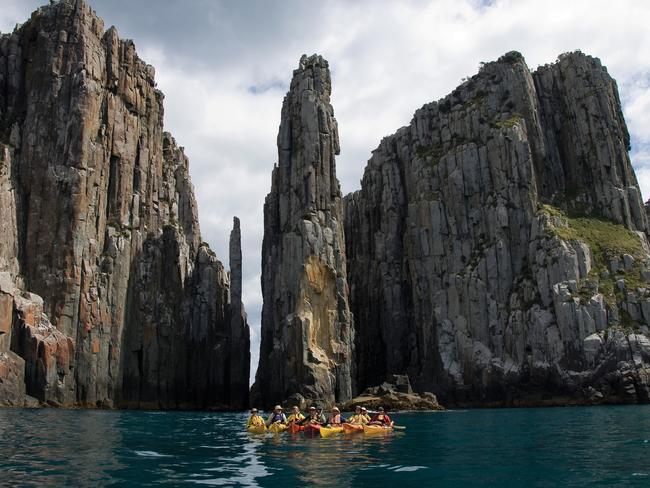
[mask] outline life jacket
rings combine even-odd
[[[330,415],[328,421],[329,424],[340,424],[341,422],[341,415],[339,414],[335,414],[337,415]]]
[[[286,423],[286,418],[283,413],[273,413],[270,419],[270,423],[280,422],[282,423]]]
[[[247,426],[259,426],[264,425],[264,421],[261,416],[257,415],[254,415],[249,418]]]
[[[305,419],[304,415],[299,412],[300,413],[295,414],[291,413],[287,419],[288,422],[299,422]]]
[[[390,423],[391,421],[389,416],[385,414],[376,414],[372,420],[374,422],[380,422],[385,425]]]

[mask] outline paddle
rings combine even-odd
[[[393,428],[395,430],[406,430],[406,428],[407,427],[403,426],[394,425]]]

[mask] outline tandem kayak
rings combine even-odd
[[[304,430],[304,426],[299,425],[294,423],[292,423],[288,425],[287,430],[290,434],[296,434]]]
[[[277,422],[268,427],[268,431],[277,434],[284,432],[287,428],[287,426],[288,425]]]
[[[342,426],[324,426],[320,428],[320,435],[325,438],[329,437],[336,434],[342,433],[344,429],[343,428]]]
[[[304,428],[305,435],[306,434],[310,436],[317,436],[320,434],[321,426],[318,424],[307,424]]]
[[[343,426],[344,433],[349,434],[354,433],[358,433],[363,432],[363,425],[358,424],[354,424],[344,423]]]
[[[392,432],[393,428],[391,427],[387,427],[379,425],[365,425],[364,424],[363,429],[364,434],[369,434],[373,435],[378,434],[384,434],[390,432]]]
[[[264,434],[266,431],[266,426],[264,425],[256,426],[252,425],[247,428],[248,432],[255,434]]]

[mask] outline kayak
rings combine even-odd
[[[268,427],[268,431],[277,434],[284,432],[287,428],[287,424],[275,423]]]
[[[290,434],[296,434],[299,432],[304,430],[304,426],[299,425],[294,423],[292,423],[288,425],[287,430]]]
[[[254,426],[256,425],[252,425],[247,428],[248,432],[255,434],[262,434],[266,432],[266,426],[264,425]]]
[[[329,437],[333,435],[341,433],[344,430],[342,426],[329,426],[325,427],[321,427],[320,431],[320,435],[325,438]]]
[[[354,424],[345,423],[343,426],[344,433],[349,434],[361,432],[363,432],[363,426],[359,424]]]
[[[392,432],[393,428],[391,427],[386,427],[379,425],[365,425],[364,424],[363,429],[364,434],[368,434],[372,435],[379,434],[384,434],[390,432]]]
[[[304,427],[304,431],[307,435],[312,436],[318,436],[322,427],[318,424],[308,424]]]

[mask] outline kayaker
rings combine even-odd
[[[267,420],[266,425],[269,426],[275,423],[280,423],[285,424],[287,423],[287,419],[285,415],[282,411],[282,407],[280,405],[276,405],[273,412]]]
[[[369,423],[371,420],[371,419],[366,408],[365,407],[361,407],[361,416],[362,416],[364,421],[363,422],[364,425]]]
[[[297,406],[293,406],[292,408],[292,412],[287,418],[287,423],[290,424],[295,423],[299,425],[304,421],[305,417],[300,411],[299,407]]]
[[[258,410],[256,408],[252,408],[250,412],[250,416],[245,427],[248,428],[252,426],[259,427],[265,425],[264,419],[258,414]]]
[[[330,425],[339,426],[346,421],[344,417],[340,414],[340,411],[337,406],[333,407],[329,416],[326,422]]]
[[[362,413],[362,407],[358,406],[355,406],[355,413],[348,419],[348,423],[360,425],[363,425],[367,423],[367,419],[366,418]]]
[[[379,407],[377,413],[369,423],[375,425],[380,425],[390,427],[392,427],[394,423],[387,414],[385,414],[383,407]]]
[[[315,408],[317,412],[318,423],[322,425],[326,425],[327,423],[327,419],[324,413],[323,412],[323,407],[319,406]]]
[[[311,406],[309,409],[309,415],[305,420],[304,418],[303,424],[317,424],[321,423],[319,422],[317,410],[315,406]]]

